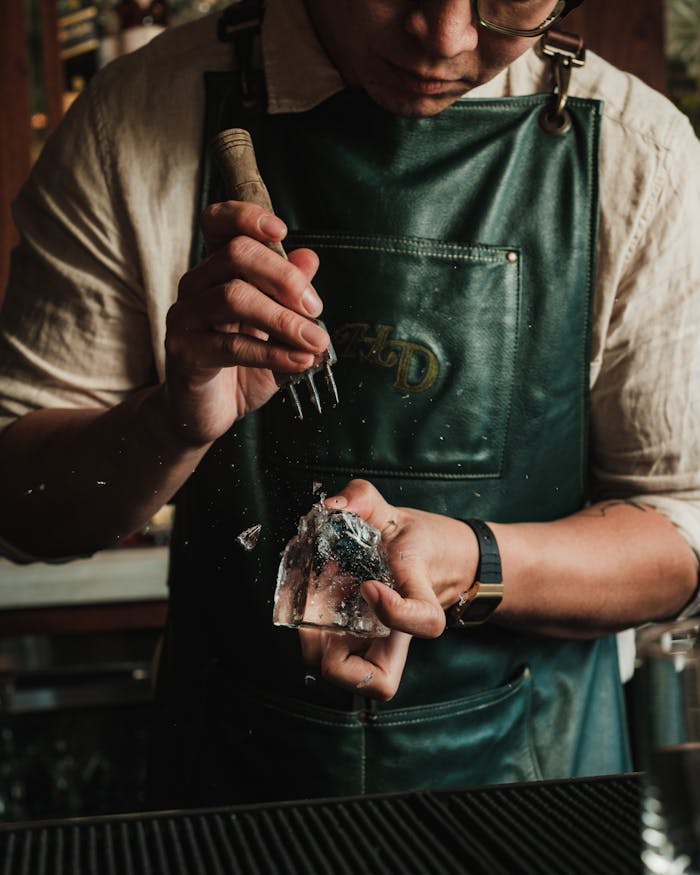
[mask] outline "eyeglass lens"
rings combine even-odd
[[[544,24],[553,14],[558,4],[556,0],[478,0],[479,13],[484,20],[497,26],[517,30],[528,30],[537,28]]]

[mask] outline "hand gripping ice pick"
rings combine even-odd
[[[223,180],[226,195],[229,199],[254,203],[272,212],[272,207],[269,195],[258,169],[251,137],[247,130],[235,128],[220,132],[214,139],[211,146],[213,156]],[[306,384],[312,404],[318,412],[322,412],[321,400],[314,378],[321,370],[334,405],[338,403],[338,393],[331,367],[338,360],[331,343],[327,350],[317,357],[313,365],[302,373],[284,374],[274,374],[278,386],[286,388],[298,418],[303,420],[303,411],[296,387],[302,382]],[[282,245],[278,241],[268,244],[272,250],[286,258]],[[325,328],[320,320],[313,321]]]

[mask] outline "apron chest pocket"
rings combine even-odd
[[[321,428],[318,417],[291,423],[288,405],[269,404],[263,412],[267,433],[280,435],[269,448],[265,463],[272,467],[348,475],[456,479],[501,478],[514,388],[520,308],[520,255],[505,247],[460,244],[414,238],[330,234],[326,235],[293,235],[288,246],[307,246],[319,252],[321,265],[314,282],[325,303],[323,318],[329,328],[339,360],[334,370],[341,401],[337,408],[323,417]]]

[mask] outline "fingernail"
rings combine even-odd
[[[308,286],[304,292],[301,299],[302,306],[308,315],[314,317],[319,315],[323,309],[323,305],[320,298],[312,287]]]
[[[367,603],[371,606],[376,605],[379,601],[379,593],[376,586],[369,582],[365,582],[361,589],[361,594]]]
[[[324,330],[314,323],[306,320],[300,329],[301,338],[307,343],[314,346],[318,346],[323,345],[326,340],[326,334]]]
[[[296,364],[306,365],[310,366],[314,359],[312,354],[298,351],[290,351],[287,353],[289,360]]]
[[[270,214],[266,214],[261,217],[259,221],[260,230],[266,235],[272,238],[279,239],[283,238],[286,234],[287,228],[284,222],[276,216]]]
[[[347,498],[344,496],[337,496],[325,500],[326,506],[332,505],[336,508],[342,508],[347,506],[348,502]]]

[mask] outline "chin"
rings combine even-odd
[[[462,94],[428,97],[399,94],[370,88],[366,91],[371,99],[383,109],[392,114],[404,117],[430,117],[438,114],[457,101]]]

